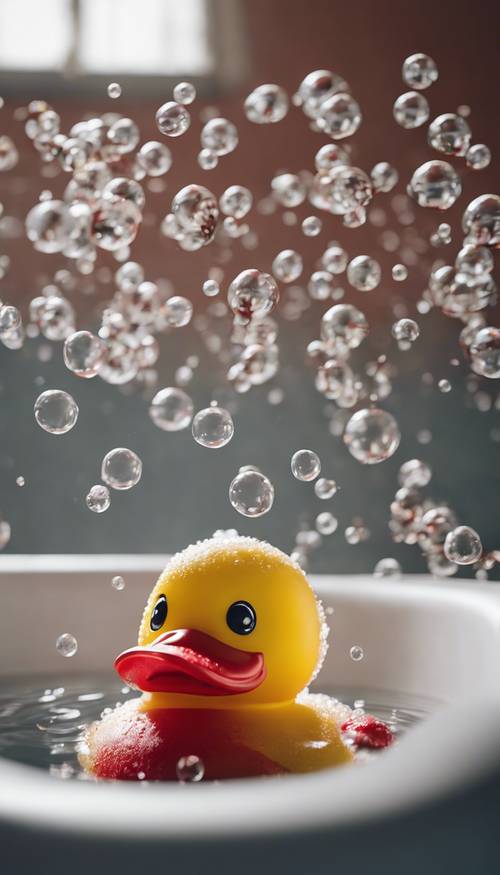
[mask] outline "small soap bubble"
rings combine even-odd
[[[484,169],[490,165],[491,161],[491,150],[484,144],[476,144],[469,147],[466,153],[466,162],[469,167],[474,170],[479,170]]]
[[[234,314],[246,322],[253,318],[259,318],[271,312],[279,301],[279,291],[276,283],[272,276],[256,269],[247,269],[237,275],[230,285],[228,291],[228,302]]]
[[[350,658],[356,662],[361,661],[364,657],[364,651],[362,647],[358,645],[353,645],[350,649]]]
[[[175,101],[168,101],[159,108],[156,113],[156,124],[161,133],[171,137],[176,137],[180,136],[186,132],[190,126],[191,122],[191,118],[189,113],[185,106]]]
[[[165,303],[163,311],[166,321],[170,326],[178,328],[186,326],[191,320],[193,312],[193,306],[191,301],[184,297],[175,295],[169,298]]]
[[[350,284],[355,288],[361,291],[368,291],[374,289],[379,285],[381,277],[381,269],[379,263],[374,259],[366,255],[360,255],[351,260],[347,268],[347,277]]]
[[[410,91],[399,96],[396,100],[393,107],[393,114],[397,124],[406,129],[414,129],[420,127],[428,120],[430,111],[428,102],[425,96],[414,91]]]
[[[218,158],[217,153],[211,149],[205,148],[200,150],[198,154],[197,159],[199,165],[201,169],[206,170],[211,170],[216,168],[218,164]]]
[[[415,487],[420,488],[426,486],[430,482],[432,475],[431,468],[424,462],[418,459],[411,459],[401,465],[398,475],[400,485],[409,489]]]
[[[73,428],[78,418],[79,409],[73,397],[67,392],[60,390],[46,390],[37,399],[34,406],[35,419],[40,427],[44,430],[52,434],[65,434]]]
[[[274,259],[272,265],[272,272],[277,279],[287,284],[293,282],[300,277],[303,269],[303,263],[302,256],[297,252],[290,249],[280,251]]]
[[[116,99],[120,97],[122,93],[122,89],[119,83],[115,82],[110,82],[107,87],[107,92],[108,96],[112,99]]]
[[[496,246],[500,245],[500,196],[492,194],[483,194],[472,200],[467,207],[462,218],[462,228],[468,236],[467,242],[483,245]]]
[[[219,283],[214,280],[208,279],[203,283],[202,290],[205,296],[209,297],[213,297],[218,295],[220,291]]]
[[[450,382],[446,379],[441,379],[438,383],[438,387],[441,393],[448,393],[451,391],[452,387]]]
[[[226,445],[232,439],[234,432],[234,425],[231,415],[228,410],[217,406],[211,406],[197,412],[192,421],[192,433],[196,442],[202,446],[209,448],[220,448]]]
[[[259,517],[270,511],[274,500],[274,487],[268,478],[261,472],[252,468],[241,469],[229,486],[229,499],[233,508],[241,514],[247,517]]]
[[[333,290],[333,276],[327,271],[315,271],[310,278],[307,286],[310,297],[314,300],[326,300],[332,296]]]
[[[111,584],[114,589],[118,591],[122,591],[125,587],[125,581],[123,577],[119,575],[117,575],[112,578]]]
[[[408,271],[405,265],[399,263],[394,265],[393,265],[391,273],[392,273],[392,277],[396,282],[401,282],[407,279],[408,275]]]
[[[316,121],[318,126],[321,131],[336,140],[352,136],[357,131],[360,126],[362,119],[361,109],[355,99],[349,93],[336,93],[324,101],[321,105]]]
[[[115,448],[107,453],[103,459],[101,469],[101,476],[103,481],[109,486],[118,490],[127,490],[135,486],[140,481],[142,473],[142,462],[135,452],[127,448]]]
[[[375,566],[373,574],[375,578],[387,578],[398,579],[401,577],[402,571],[401,566],[398,561],[392,558],[384,558],[378,562]]]
[[[390,192],[396,185],[399,179],[398,170],[387,162],[379,162],[372,168],[370,175],[375,190],[379,192]]]
[[[315,524],[318,532],[323,535],[329,535],[334,533],[338,526],[338,521],[334,515],[329,512],[322,512],[316,517]]]
[[[245,114],[248,120],[256,124],[261,124],[276,123],[282,120],[286,116],[289,106],[288,96],[284,89],[277,85],[273,84],[264,84],[254,89],[246,98],[244,104],[244,108]]]
[[[219,204],[221,212],[228,216],[236,219],[240,219],[246,216],[252,207],[253,199],[251,191],[246,187],[239,185],[232,185],[226,189],[220,197]]]
[[[302,230],[304,235],[308,237],[314,237],[318,236],[321,232],[322,228],[322,222],[320,218],[315,216],[309,216],[304,219],[302,223]]]
[[[438,78],[438,69],[434,60],[428,55],[421,53],[415,53],[405,59],[402,69],[402,77],[404,82],[411,87],[420,90],[430,87]]]
[[[482,546],[480,537],[476,531],[468,526],[458,526],[448,533],[444,542],[444,554],[449,561],[460,565],[469,565],[478,561],[482,553]]]
[[[231,153],[238,146],[238,132],[236,126],[231,122],[224,118],[214,118],[205,123],[200,136],[202,148],[207,148],[214,152],[218,157]]]
[[[88,509],[95,513],[101,513],[106,511],[110,507],[111,501],[110,493],[107,487],[100,484],[93,485],[86,497],[86,502]]]
[[[435,118],[429,126],[427,137],[429,145],[437,151],[447,155],[458,156],[464,156],[469,148],[471,137],[471,130],[464,118],[453,113],[445,113]]]
[[[194,407],[193,402],[189,395],[180,389],[173,387],[168,387],[159,391],[152,400],[149,410],[150,417],[155,425],[162,430],[172,432],[181,430],[187,428],[190,424],[192,419]]]
[[[142,145],[137,155],[137,161],[144,172],[151,177],[158,177],[167,173],[172,164],[172,156],[170,151],[165,144],[155,141],[148,141]]]
[[[320,327],[321,339],[328,344],[328,349],[344,358],[349,354],[349,350],[359,347],[369,331],[368,323],[363,313],[352,305],[346,304],[336,304],[323,314]]]
[[[314,490],[317,497],[322,500],[327,500],[333,497],[336,493],[338,488],[335,480],[324,478],[319,478],[314,485]]]
[[[0,334],[2,334],[14,331],[20,327],[22,321],[20,312],[17,307],[9,305],[0,306]]]
[[[272,180],[271,186],[274,197],[285,207],[290,209],[298,206],[303,203],[307,195],[307,188],[303,179],[295,174],[286,173],[275,176]]]
[[[187,105],[192,104],[196,97],[196,88],[192,83],[183,81],[175,85],[173,92],[173,96],[175,101],[180,104]]]
[[[67,337],[64,343],[63,352],[63,356],[66,367],[78,376],[84,378],[89,379],[96,376],[106,356],[106,347],[103,341],[91,332],[82,330],[74,333]]]
[[[308,449],[301,449],[293,454],[291,461],[291,468],[293,476],[298,480],[307,482],[315,480],[321,472],[321,462],[319,457],[315,452]]]
[[[401,435],[397,422],[391,414],[381,409],[374,408],[359,410],[349,419],[344,431],[344,442],[352,456],[363,464],[377,464],[387,460],[395,453],[400,443]]]
[[[455,169],[447,162],[436,160],[425,163],[416,169],[410,182],[409,191],[420,206],[435,208],[443,210],[452,206],[460,195],[462,190],[461,180]]]
[[[16,479],[16,484],[20,487],[24,487],[25,483],[25,478],[22,476],[18,476]]]
[[[192,783],[201,781],[204,777],[205,769],[203,762],[197,755],[188,755],[180,758],[177,763],[176,770],[177,779],[182,783]]]
[[[432,432],[428,429],[424,428],[419,430],[416,435],[417,441],[422,445],[426,445],[432,442]]]
[[[394,323],[391,330],[394,338],[400,342],[412,343],[419,337],[420,331],[418,323],[415,320],[407,318],[403,318]]]
[[[0,520],[0,550],[2,550],[6,547],[10,540],[11,534],[11,527],[9,523],[5,520]]]
[[[472,370],[477,374],[490,379],[496,379],[500,378],[500,329],[492,327],[485,327],[479,329],[475,334],[469,349]]]
[[[56,649],[63,657],[72,657],[77,653],[78,647],[77,639],[71,633],[63,633],[56,639]]]

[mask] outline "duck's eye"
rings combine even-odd
[[[248,602],[243,601],[239,601],[232,604],[227,611],[226,621],[230,629],[234,632],[240,635],[245,635],[250,633],[255,629],[256,623],[256,613],[254,609]]]
[[[150,629],[157,632],[164,624],[168,613],[168,608],[166,596],[162,594],[158,599],[155,605],[150,622]]]

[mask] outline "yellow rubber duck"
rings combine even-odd
[[[192,545],[172,558],[158,580],[146,604],[139,631],[138,646],[120,653],[114,664],[123,680],[144,692],[142,696],[121,706],[87,729],[85,750],[80,756],[85,769],[99,777],[122,779],[176,780],[179,759],[194,754],[203,762],[205,779],[312,771],[349,762],[353,755],[342,740],[334,700],[309,694],[306,688],[320,669],[326,650],[326,627],[322,609],[302,570],[280,550],[250,537],[216,537]]]

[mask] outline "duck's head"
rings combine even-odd
[[[223,707],[285,702],[294,699],[318,671],[325,651],[325,628],[321,608],[303,572],[284,553],[265,543],[246,537],[222,537],[199,542],[173,557],[160,577],[147,602],[139,631],[138,646],[125,651],[116,658],[115,667],[124,680],[149,694],[150,707],[174,706]]]

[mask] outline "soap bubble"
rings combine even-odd
[[[208,297],[213,297],[219,294],[220,290],[219,284],[215,280],[207,279],[203,284],[202,289],[204,294]]]
[[[471,201],[464,212],[462,220],[462,226],[469,239],[465,242],[473,242],[481,245],[500,246],[500,196],[492,194],[483,194]]]
[[[24,477],[22,476],[18,476],[16,479],[16,484],[20,487],[24,487],[25,483],[26,482]]]
[[[321,339],[330,345],[334,353],[343,356],[347,355],[350,349],[357,348],[367,335],[369,330],[368,323],[363,313],[352,305],[346,304],[336,304],[325,312],[321,320]]]
[[[302,230],[305,236],[309,237],[313,237],[317,236],[321,233],[322,227],[322,222],[320,218],[315,216],[309,216],[304,219],[302,223]]]
[[[291,460],[291,469],[294,477],[299,480],[304,481],[311,481],[317,478],[321,470],[321,462],[319,456],[313,451],[306,449],[302,449],[294,453]]]
[[[349,87],[346,81],[338,75],[328,70],[317,70],[308,74],[303,80],[298,89],[297,96],[298,102],[307,116],[314,118],[321,112],[322,105],[328,98],[337,93],[349,91]]]
[[[492,327],[483,327],[475,335],[469,349],[472,370],[479,375],[492,379],[496,379],[500,378],[500,329]]]
[[[156,426],[165,431],[173,432],[187,428],[190,424],[192,419],[194,409],[192,399],[183,390],[173,387],[168,387],[159,391],[152,400],[149,410],[149,415]]]
[[[145,204],[145,195],[142,186],[135,180],[122,177],[115,177],[103,187],[102,195],[103,199],[109,200],[115,203],[117,199],[125,199],[130,201],[137,206],[139,210],[142,210]]]
[[[11,527],[9,523],[5,520],[0,520],[0,550],[2,550],[6,547],[10,540],[11,536]]]
[[[79,408],[72,396],[68,393],[62,390],[45,390],[37,399],[34,406],[35,419],[40,427],[44,430],[52,434],[65,434],[73,428],[78,418]]]
[[[425,163],[416,169],[412,177],[409,189],[421,207],[430,207],[444,210],[452,206],[460,195],[462,190],[461,180],[454,168],[447,162],[436,160]]]
[[[394,338],[400,342],[412,343],[419,337],[420,331],[418,323],[415,320],[407,318],[402,318],[392,325],[392,334]]]
[[[72,657],[77,653],[78,647],[77,639],[71,633],[63,633],[56,639],[56,649],[63,657]]]
[[[140,481],[142,473],[142,462],[135,452],[126,448],[115,448],[107,453],[102,461],[101,472],[102,480],[109,486],[118,490],[126,490],[132,488]]]
[[[450,383],[447,379],[443,379],[439,380],[438,385],[439,390],[443,393],[448,393],[450,392],[452,387]]]
[[[271,509],[274,499],[274,487],[268,478],[259,471],[249,467],[241,469],[231,483],[229,489],[229,499],[233,508],[241,514],[251,518],[262,516]]]
[[[180,104],[187,105],[191,104],[196,99],[196,88],[192,83],[184,81],[176,84],[173,90],[173,96],[175,101]]]
[[[16,146],[9,136],[2,135],[0,138],[0,172],[5,172],[14,168],[18,164],[19,155]]]
[[[192,433],[196,442],[202,446],[210,448],[219,448],[224,446],[232,439],[234,432],[234,424],[230,413],[225,409],[215,405],[201,410],[197,412],[193,419],[192,426]]]
[[[376,464],[385,461],[393,455],[399,446],[401,436],[398,424],[391,414],[381,409],[374,408],[359,410],[349,419],[344,431],[344,442],[352,456],[363,464]]]
[[[347,268],[347,277],[350,284],[359,291],[368,291],[374,289],[379,285],[381,277],[381,269],[379,263],[374,259],[366,255],[360,255],[351,260]]]
[[[252,122],[257,124],[276,123],[282,120],[286,116],[289,106],[289,102],[287,94],[280,86],[273,84],[264,84],[254,89],[246,98],[244,104],[244,109],[247,119]]]
[[[96,376],[104,359],[105,353],[105,345],[102,340],[91,332],[87,331],[78,331],[67,337],[64,343],[63,354],[65,364],[67,368],[78,376],[89,379]]]
[[[219,201],[220,210],[226,215],[236,219],[240,219],[247,215],[252,206],[253,198],[251,191],[246,187],[239,185],[232,185],[224,191]]]
[[[402,75],[403,79],[407,85],[418,90],[426,89],[438,79],[438,69],[436,64],[432,58],[422,53],[416,53],[406,58],[403,64],[402,71]]]
[[[179,781],[183,783],[192,783],[201,781],[204,777],[205,769],[203,762],[197,755],[190,755],[188,756],[184,756],[179,759],[176,766],[176,774]]]
[[[191,118],[189,113],[185,106],[175,101],[168,101],[159,108],[156,113],[156,124],[161,133],[171,137],[176,137],[180,136],[186,132],[190,126],[191,122]]]
[[[395,186],[400,178],[397,169],[387,162],[378,162],[372,169],[370,175],[375,190],[379,192],[390,192]]]
[[[181,296],[171,296],[165,303],[163,310],[163,314],[168,325],[177,328],[186,326],[191,320],[193,312],[193,305],[189,300]]]
[[[119,575],[117,575],[112,578],[111,584],[114,589],[118,591],[122,591],[125,587],[125,581],[123,577]]]
[[[100,484],[93,485],[86,497],[86,503],[89,510],[96,513],[101,513],[106,511],[110,507],[111,501],[110,493],[108,488]]]
[[[356,662],[361,661],[364,657],[364,651],[362,647],[358,645],[353,645],[350,649],[350,658]]]
[[[319,478],[314,485],[314,490],[317,497],[322,500],[326,500],[331,498],[337,493],[337,486],[336,481],[325,478]]]
[[[0,306],[0,335],[18,329],[21,325],[22,320],[20,312],[17,307],[9,305]]]
[[[272,271],[275,277],[282,282],[287,283],[294,282],[301,275],[303,268],[303,260],[301,254],[290,249],[280,251],[272,262]]]
[[[453,113],[445,113],[435,118],[429,126],[427,138],[430,146],[438,151],[448,155],[459,156],[464,156],[469,148],[471,136],[471,131],[467,122],[460,116]]]
[[[408,275],[408,271],[405,265],[401,264],[395,264],[392,268],[392,277],[396,282],[401,282],[407,279]]]
[[[421,94],[414,91],[410,91],[399,96],[396,100],[393,106],[393,115],[398,125],[405,129],[414,129],[419,127],[425,123],[429,117],[429,105],[427,99]]]
[[[310,297],[314,300],[326,300],[332,296],[333,290],[333,277],[328,271],[315,271],[311,276],[308,283],[308,290]]]
[[[476,279],[490,273],[493,269],[494,265],[494,261],[493,256],[490,250],[484,246],[466,245],[459,251],[455,261],[456,273],[467,275],[467,281],[471,279]]]
[[[200,246],[211,241],[215,232],[219,214],[216,197],[205,187],[194,183],[181,189],[174,197],[172,201],[172,212],[182,232],[186,232],[200,236]]]
[[[119,83],[115,82],[111,82],[107,87],[107,92],[108,96],[112,99],[116,99],[120,97],[122,93],[122,89]]]
[[[431,468],[424,462],[418,459],[411,459],[401,465],[398,475],[399,483],[404,487],[410,489],[414,487],[424,487],[430,482],[432,475]]]
[[[235,150],[238,144],[238,132],[236,126],[231,122],[224,118],[212,118],[204,126],[201,132],[201,144],[203,148],[207,148],[214,152],[219,156],[228,154]]]
[[[362,120],[362,115],[359,105],[350,94],[344,93],[337,93],[330,97],[321,104],[320,110],[320,114],[317,119],[317,123],[322,132],[337,140],[352,136],[358,129]]]
[[[303,180],[299,176],[289,173],[283,173],[273,178],[271,184],[273,194],[278,201],[284,206],[288,208],[293,208],[303,203],[307,195],[307,188]]]
[[[482,553],[482,546],[480,538],[477,532],[469,526],[459,526],[447,534],[444,544],[444,554],[449,561],[460,565],[468,565],[473,564],[478,561]]]
[[[315,524],[318,532],[323,535],[329,535],[334,533],[338,526],[338,521],[332,513],[328,512],[321,512],[316,518]]]
[[[398,561],[392,558],[384,558],[377,563],[373,573],[375,578],[388,578],[397,579],[401,577],[402,570]]]
[[[98,247],[110,251],[116,251],[130,245],[134,240],[138,232],[142,218],[141,210],[131,201],[123,199],[119,200],[107,201],[103,199],[93,218],[91,237]]]
[[[137,161],[139,165],[146,174],[151,177],[157,177],[163,175],[168,172],[172,164],[172,156],[170,151],[166,145],[157,141],[148,141],[142,145],[137,155]]]
[[[484,144],[476,144],[469,147],[466,153],[466,160],[467,166],[475,170],[480,170],[489,166],[491,162],[491,150]]]
[[[200,167],[204,170],[211,170],[216,168],[218,164],[218,156],[213,150],[206,148],[200,150],[198,154],[197,160]]]
[[[27,236],[37,250],[47,253],[59,252],[66,246],[71,229],[71,222],[67,206],[64,202],[56,200],[48,200],[36,204],[28,213],[25,224]]]
[[[228,291],[228,302],[234,314],[247,322],[252,318],[264,316],[272,311],[278,302],[279,298],[278,286],[272,276],[256,269],[247,269],[237,275],[230,285]]]
[[[66,339],[70,334],[74,332],[74,324],[75,316],[73,307],[67,299],[54,295],[49,295],[44,301],[38,312],[38,321],[41,332],[48,339],[54,341],[60,341]]]

